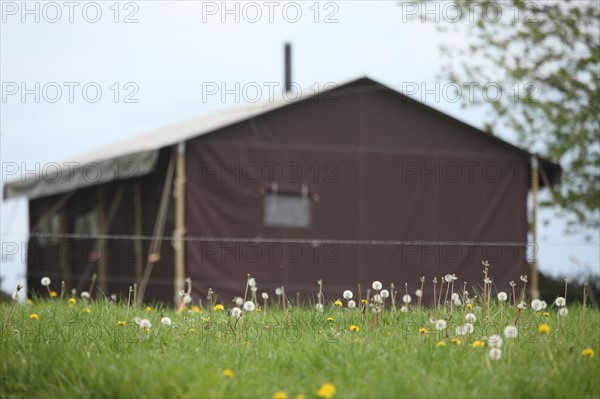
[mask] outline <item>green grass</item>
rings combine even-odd
[[[326,306],[324,314],[312,309],[293,309],[286,315],[269,307],[266,312],[246,313],[237,327],[235,335],[227,324],[227,312],[212,312],[211,322],[202,321],[211,312],[204,308],[200,314],[189,311],[178,313],[173,309],[157,306],[150,311],[102,301],[69,305],[66,300],[35,299],[33,305],[2,304],[0,397],[230,397],[271,398],[276,391],[283,390],[291,399],[298,394],[315,398],[320,386],[328,381],[336,385],[336,398],[379,397],[600,397],[600,312],[590,309],[584,313],[580,305],[569,306],[569,316],[558,319],[556,309],[550,307],[548,316],[526,309],[518,320],[519,336],[513,340],[503,339],[502,358],[496,361],[488,358],[489,347],[473,348],[472,341],[494,334],[502,334],[505,326],[511,323],[512,306],[494,303],[485,322],[481,320],[481,305],[475,305],[475,332],[458,345],[449,341],[457,325],[462,324],[464,309],[454,309],[448,324],[448,337],[437,331],[424,310],[413,308],[407,313],[385,309],[375,327],[372,312]],[[149,319],[153,325],[149,331],[142,330],[132,321],[135,316]],[[552,327],[549,335],[541,335],[537,329],[542,322]],[[160,324],[160,316],[169,316],[174,323],[169,328]],[[580,355],[585,347],[591,347],[597,354],[591,358]],[[224,378],[223,369],[233,369],[234,379]],[[352,323],[361,329],[356,332],[348,331]],[[419,327],[426,327],[429,331],[421,336]],[[127,320],[126,326],[117,326],[118,320]],[[32,313],[39,315],[39,320],[29,319]],[[438,341],[446,341],[446,346],[435,346]]]

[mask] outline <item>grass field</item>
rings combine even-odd
[[[324,304],[323,313],[312,307],[277,310],[274,302],[253,311],[244,311],[240,319],[230,315],[231,305],[190,308],[180,311],[158,305],[136,307],[104,300],[62,299],[58,298],[34,298],[25,305],[6,303],[0,305],[2,323],[0,397],[179,397],[208,398],[218,397],[280,398],[433,397],[557,397],[589,398],[600,397],[600,358],[597,354],[600,344],[600,313],[594,309],[583,310],[582,304],[567,304],[568,315],[562,317],[553,303],[545,310],[533,311],[529,300],[523,311],[514,313],[512,301],[500,302],[494,297],[484,306],[480,300],[467,300],[458,306],[442,305],[437,309],[418,307],[414,300],[406,313],[387,304],[382,311],[358,304],[356,308],[348,308],[345,301]],[[517,338],[507,338],[503,330],[514,321],[517,314]],[[467,313],[474,314],[473,331],[464,327]],[[502,337],[500,351],[493,350],[495,333]],[[458,337],[456,327],[463,329]]]

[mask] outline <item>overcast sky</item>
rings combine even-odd
[[[392,1],[268,2],[224,2],[162,1],[109,2],[3,2],[0,47],[2,92],[0,132],[3,184],[7,165],[17,164],[20,172],[43,167],[44,163],[61,161],[162,126],[236,105],[236,96],[205,95],[206,83],[225,84],[229,89],[251,83],[265,88],[258,100],[268,100],[268,84],[283,81],[283,43],[293,44],[293,79],[304,93],[332,82],[338,82],[365,75],[399,90],[411,88],[415,98],[478,127],[482,126],[485,114],[481,108],[464,111],[444,99],[443,82],[436,79],[442,65],[439,46],[444,43],[463,47],[468,40],[464,33],[439,33],[434,24],[406,20],[413,9]],[[555,221],[541,230],[540,269],[555,274],[575,274],[600,270],[599,233],[593,231],[591,243],[585,242],[582,235],[565,237],[563,217],[551,210],[542,213]],[[24,242],[27,229],[26,200],[3,201],[1,209],[2,242]],[[17,281],[23,281],[26,273],[19,256],[6,258],[4,251],[1,265],[2,289],[12,291]],[[257,99],[257,93],[240,93],[240,101]],[[424,95],[421,85],[435,91],[436,82],[441,85],[435,94]],[[440,8],[437,15],[442,22],[452,15]],[[504,139],[512,142],[511,132],[501,132]]]

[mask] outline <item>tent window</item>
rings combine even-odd
[[[280,193],[276,192],[269,192],[265,194],[264,209],[264,224],[268,226],[297,227],[309,227],[311,220],[311,201],[308,196],[302,194]]]

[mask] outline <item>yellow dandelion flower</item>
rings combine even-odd
[[[30,299],[27,299],[26,302],[27,305],[32,305],[33,303],[34,302]]]
[[[126,324],[126,322],[124,321],[118,321],[117,324],[119,326],[125,326]]]
[[[466,305],[468,310],[469,308],[470,310],[473,308],[473,304],[469,303]]]
[[[197,329],[191,328],[187,331],[192,334],[196,332],[196,330]]]
[[[363,305],[367,305],[368,303],[368,301],[364,299],[362,299],[361,302]]]
[[[224,306],[222,304],[218,304],[214,306],[214,311],[224,311]]]
[[[332,398],[335,394],[336,392],[336,388],[334,384],[330,383],[325,383],[317,390],[317,395],[322,398],[328,399]]]
[[[210,317],[205,317],[201,319],[204,321],[202,322],[210,322]]]
[[[588,357],[593,358],[595,354],[592,348],[588,347],[581,352],[581,355],[584,357]]]
[[[273,399],[288,399],[288,395],[283,391],[278,391],[273,394]]]
[[[351,325],[350,327],[350,331],[353,332],[357,332],[359,331],[359,327],[355,325]]]
[[[39,316],[37,314],[33,313],[34,314],[30,314],[29,318],[32,320],[39,320]]]
[[[328,317],[327,320],[329,322],[333,322],[334,320],[334,318],[332,317]]]
[[[456,338],[454,338],[450,340],[450,342],[455,343],[457,345],[461,345],[461,343],[462,343],[460,339]]]
[[[228,369],[224,369],[222,372],[223,377],[230,379],[232,379],[236,376],[235,375],[233,371],[234,370]]]
[[[201,313],[201,308],[199,306],[195,305],[192,308],[192,310],[196,313]]]
[[[70,298],[69,301],[70,304],[74,304],[76,303],[76,299],[74,298]]]
[[[152,310],[152,308],[148,306],[147,305],[146,310],[147,312],[151,312]]]
[[[91,311],[92,310],[88,307],[87,307],[82,310],[86,313],[90,313]]]
[[[423,327],[424,328],[420,328],[419,331],[420,334],[425,334],[429,331],[427,329]]]
[[[50,294],[51,297],[54,298],[58,296],[58,293],[55,291],[51,291]]]
[[[485,341],[484,341],[477,340],[473,342],[472,347],[475,348],[485,347],[486,344]]]
[[[538,329],[539,333],[544,335],[549,333],[550,331],[550,327],[548,324],[544,323],[538,326],[540,327]]]
[[[260,306],[256,308],[256,312],[258,313],[262,312],[262,310]]]
[[[446,346],[446,343],[444,341],[440,341],[436,343],[436,347],[442,347]]]
[[[550,313],[548,312],[543,312],[543,316],[545,317],[549,317]]]
[[[342,304],[341,300],[337,299],[339,300],[336,300],[334,304],[339,307],[342,307],[343,306],[343,302]]]

